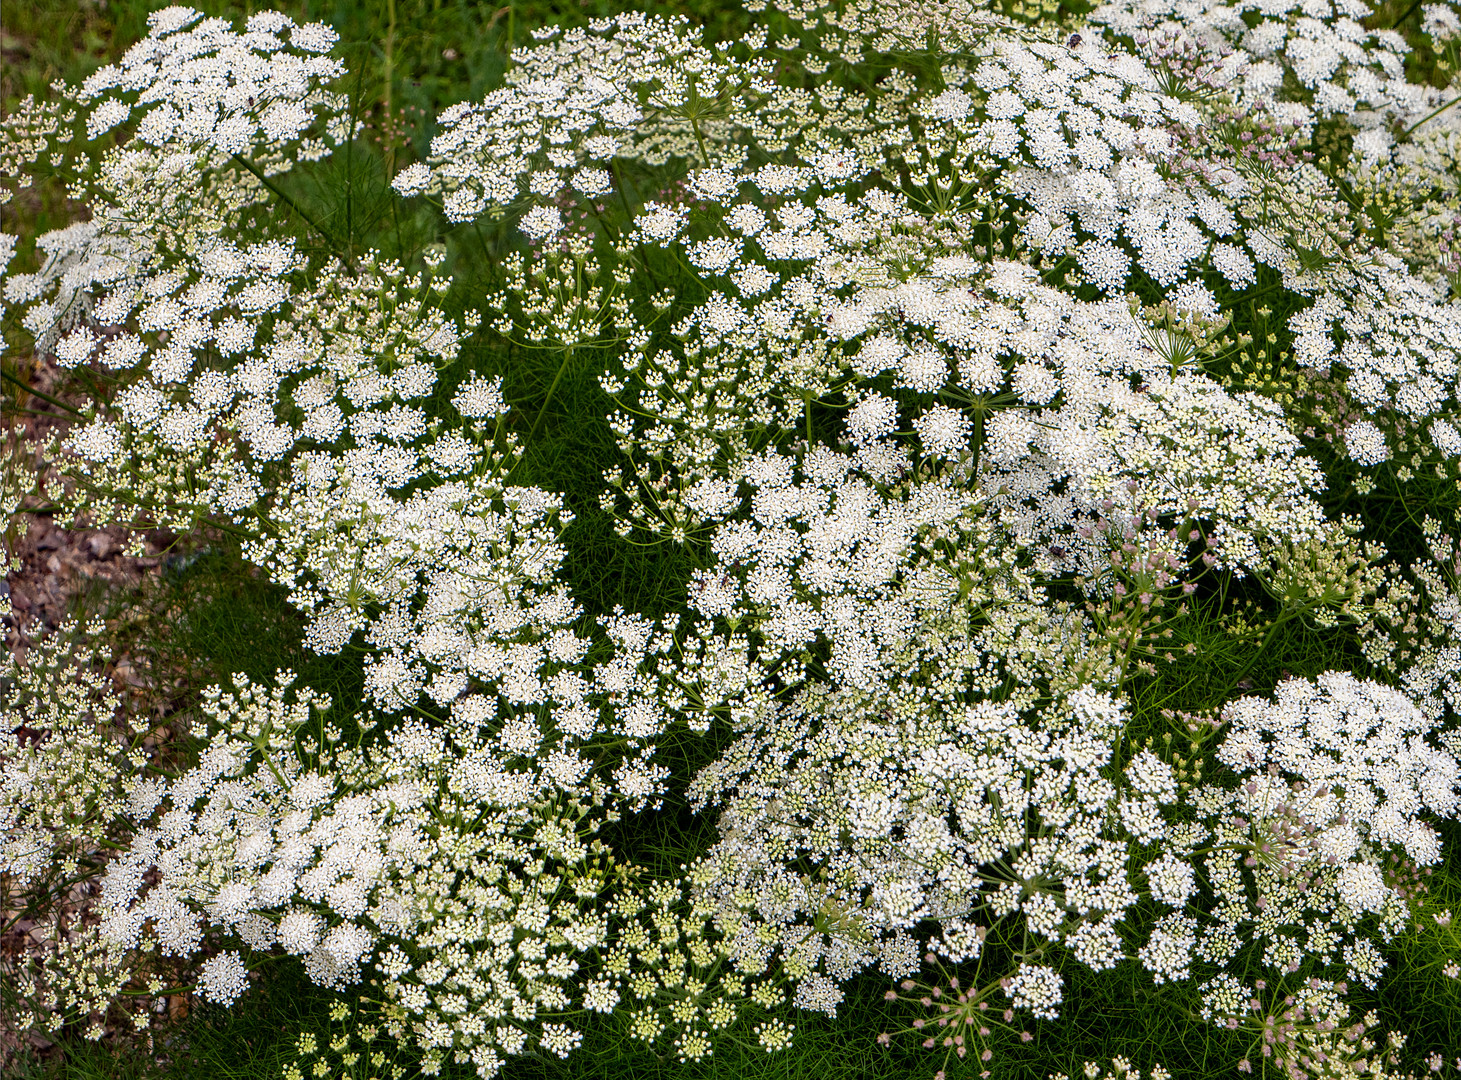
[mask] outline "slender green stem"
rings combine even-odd
[[[710,168],[710,160],[704,139],[698,122],[698,118],[692,117],[691,120],[692,128],[696,139],[700,154],[703,167]]]
[[[396,24],[395,0],[387,0],[387,32],[384,44],[384,115],[381,122],[381,130],[383,134],[390,129],[393,103],[393,59]],[[394,173],[394,148],[389,142],[383,146],[388,175]]]
[[[1461,94],[1445,103],[1420,120],[1410,126],[1398,137],[1397,142],[1405,142],[1415,130],[1451,107],[1461,101]]]
[[[614,187],[625,210],[629,222],[633,222],[634,212],[628,200],[625,181],[617,160],[611,160],[609,164],[614,183]]]
[[[196,984],[187,983],[154,991],[150,989],[130,990],[118,990],[119,996],[137,996],[160,997],[169,996],[193,990]]]
[[[547,393],[544,403],[540,408],[531,427],[525,443],[530,443],[546,413],[555,392],[572,358],[574,348],[570,346],[564,349],[564,358]]]
[[[345,145],[346,170],[345,177],[345,224],[347,249],[353,245],[353,232],[354,180],[353,159],[361,95],[362,82],[366,65],[363,58],[359,65],[350,96],[348,118],[349,128]]]
[[[48,394],[33,387],[23,380],[7,371],[0,369],[0,377],[24,389],[30,394],[47,402],[75,416],[82,417],[83,413],[71,406]]]
[[[1414,0],[1410,7],[1391,24],[1391,30],[1396,29],[1410,17],[1425,0]]]
[[[1225,702],[1251,672],[1265,653],[1279,629],[1293,617],[1292,613],[1282,614],[1274,620],[1258,648],[1255,652],[1239,671],[1221,696]]]
[[[325,242],[332,252],[354,272],[356,268],[354,261],[348,253],[340,250],[334,239],[316,219],[285,191],[271,180],[255,165],[240,155],[234,153],[233,158],[260,181],[268,190],[300,216]]]
[[[974,404],[974,412],[970,444],[972,456],[970,463],[971,475],[977,476],[980,454],[984,437],[984,414],[986,410],[985,402],[981,400]]]

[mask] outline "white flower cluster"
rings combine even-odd
[[[192,276],[171,266],[158,275],[152,272],[183,239],[224,232],[243,209],[267,197],[266,176],[287,170],[294,161],[319,159],[348,134],[338,115],[345,99],[325,89],[345,69],[327,55],[338,35],[320,23],[298,26],[282,14],[265,12],[252,16],[242,35],[226,19],[206,19],[191,9],[172,6],[149,15],[150,35],[115,64],[102,67],[66,94],[73,103],[66,128],[84,124],[85,140],[94,140],[131,118],[136,129],[128,143],[106,149],[95,162],[81,157],[73,166],[93,212],[91,221],[42,238],[49,257],[38,272],[6,278],[5,300],[30,306],[23,323],[45,349],[84,314],[93,315],[94,291],[111,289],[112,306],[94,314],[102,326],[121,324],[138,305],[167,299]],[[210,277],[185,300],[174,298],[148,330],[176,332],[167,318],[194,317],[191,335],[183,330],[172,365],[210,336],[196,320],[222,308],[231,284],[264,269],[266,277],[239,296],[240,306],[251,316],[278,306],[277,287],[267,283],[292,269],[290,259],[277,256],[257,265],[252,252],[210,259],[209,244],[199,255],[198,275]],[[63,363],[74,365],[91,353],[84,332],[57,351]],[[137,350],[115,366],[131,368],[145,350]],[[68,155],[63,151],[52,163],[62,165]]]
[[[68,621],[28,650],[23,665],[7,657],[8,675],[0,684],[0,706],[9,727],[0,756],[0,847],[6,879],[4,887],[20,893],[51,875],[60,859],[71,869],[95,859],[104,843],[110,842],[110,825],[124,805],[125,795],[117,777],[145,765],[146,757],[128,736],[141,737],[148,728],[138,720],[125,721],[110,680],[101,673],[106,648],[97,640],[103,628],[99,623],[82,626]]]
[[[1053,609],[998,539],[976,503],[951,491],[949,476],[894,483],[911,464],[882,438],[868,437],[853,456],[816,448],[804,458],[761,454],[745,466],[752,516],[720,525],[710,542],[718,562],[691,582],[691,608],[700,613],[677,665],[659,665],[657,695],[699,728],[726,714],[743,736],[690,787],[697,806],[720,808],[721,841],[689,872],[693,900],[712,909],[739,971],[759,976],[781,958],[808,995],[830,1009],[841,996],[822,981],[842,982],[882,954],[896,953],[915,924],[933,918],[945,927],[933,950],[958,962],[980,955],[976,918],[992,921],[1023,911],[1030,929],[1100,970],[1125,956],[1116,925],[1138,897],[1126,877],[1127,841],[1107,832],[1108,816],[1145,841],[1162,837],[1161,807],[1176,798],[1168,765],[1139,758],[1129,799],[1101,775],[1124,717],[1118,703],[1080,683],[1116,664],[1077,613]],[[1041,709],[991,696],[1009,677],[1021,684],[1066,685],[1059,704]],[[823,930],[830,902],[854,931],[851,941]],[[787,707],[775,702],[780,687],[797,691]]]
[[[1215,891],[1217,902],[1200,918],[1182,917],[1187,928],[1179,975],[1186,976],[1189,957],[1222,966],[1249,943],[1261,944],[1263,963],[1277,980],[1316,959],[1321,968],[1342,964],[1348,977],[1373,987],[1385,962],[1378,948],[1404,926],[1410,909],[1392,871],[1401,858],[1410,866],[1430,866],[1441,859],[1439,837],[1422,812],[1453,816],[1461,802],[1461,772],[1452,738],[1449,751],[1434,747],[1425,737],[1436,729],[1401,692],[1334,671],[1313,682],[1293,678],[1279,685],[1272,701],[1247,696],[1229,705],[1222,715],[1228,729],[1215,755],[1239,780],[1235,790],[1206,783],[1188,796],[1200,818],[1173,832],[1170,858],[1199,867]],[[1147,967],[1173,975],[1171,962],[1143,954]],[[1242,1011],[1208,996],[1215,1015],[1234,1016]]]
[[[366,267],[305,290],[297,282],[306,265],[289,241],[270,240],[241,247],[219,238],[200,245],[196,264],[118,283],[94,299],[94,314],[109,325],[136,326],[100,340],[90,329],[78,329],[59,340],[57,355],[80,364],[100,345],[97,360],[127,381],[108,412],[68,435],[65,445],[92,481],[115,501],[173,503],[180,520],[210,512],[248,518],[277,465],[312,446],[338,447],[337,455],[363,477],[398,488],[418,474],[422,457],[450,477],[470,470],[475,455],[460,433],[451,433],[438,445],[420,445],[426,433],[422,409],[406,404],[431,394],[439,365],[456,357],[462,331],[436,311],[421,312],[407,297],[425,287],[423,278],[372,256]],[[191,477],[196,501],[189,503],[157,484],[156,490],[126,479],[137,459],[151,459]],[[397,302],[378,303],[384,290]]]
[[[87,137],[93,140],[128,119],[134,108],[152,106],[139,119],[135,137],[152,147],[167,147],[179,136],[208,145],[228,156],[254,147],[261,132],[270,143],[291,141],[312,123],[310,90],[313,81],[332,78],[344,72],[340,62],[324,56],[338,42],[338,34],[321,22],[300,26],[279,12],[260,12],[250,17],[242,35],[225,19],[202,19],[196,10],[174,6],[149,14],[150,37],[128,51],[119,64],[102,67],[84,81],[77,96],[80,103],[95,103],[87,119]]]
[[[659,164],[675,158],[694,160],[703,167],[741,162],[746,153],[732,138],[742,130],[773,152],[796,140],[817,99],[771,80],[771,60],[759,55],[765,45],[765,31],[757,31],[742,41],[714,47],[704,42],[683,15],[665,19],[630,13],[592,21],[588,30],[570,30],[551,43],[517,51],[507,85],[475,104],[464,103],[442,112],[428,163],[415,164],[397,176],[393,184],[401,195],[440,194],[448,220],[461,222],[522,201],[538,204],[524,215],[520,226],[530,238],[544,239],[562,230],[562,220],[547,203],[561,194],[598,202],[618,187],[610,170],[617,159]],[[851,104],[836,103],[838,117],[855,115]]]
[[[1441,91],[1405,82],[1403,38],[1363,27],[1352,0],[1120,0],[1072,35],[1022,29],[961,3],[783,0],[809,38],[706,43],[685,19],[622,14],[517,51],[505,86],[443,111],[428,157],[394,176],[396,195],[432,199],[448,227],[512,212],[522,249],[491,255],[483,310],[449,316],[445,248],[429,247],[420,266],[346,249],[272,178],[352,138],[329,29],[261,12],[242,31],[179,7],[153,13],[150,37],[53,106],[28,102],[0,126],[0,164],[52,157],[90,218],[36,238],[33,268],[11,273],[16,241],[0,237],[5,314],[66,372],[103,371],[108,390],[45,449],[73,483],[54,498],[75,516],[246,531],[241,548],[302,614],[315,652],[361,651],[366,710],[348,719],[292,679],[207,694],[197,763],[169,776],[115,736],[95,654],[67,681],[56,653],[38,649],[0,699],[29,725],[0,754],[3,881],[43,892],[56,868],[100,874],[99,921],[27,975],[43,1026],[104,1009],[162,962],[189,966],[206,1001],[233,1004],[263,953],[295,955],[321,987],[379,986],[370,1029],[414,1049],[428,1075],[455,1061],[487,1077],[528,1049],[568,1057],[582,1041],[582,1012],[625,1013],[631,1036],[698,1060],[738,1017],[788,1006],[835,1014],[847,980],[874,965],[908,987],[925,963],[1004,965],[957,1000],[970,1032],[994,992],[1037,1019],[1059,1017],[1066,958],[1100,973],[1129,959],[1157,983],[1198,983],[1207,1021],[1274,1034],[1279,1063],[1356,1059],[1340,977],[1375,986],[1386,942],[1412,913],[1406,875],[1441,859],[1435,819],[1461,813],[1457,667],[1456,522],[1426,524],[1432,564],[1381,570],[1318,501],[1327,484],[1450,480],[1461,474],[1457,267],[1433,234],[1455,220],[1461,141]],[[593,350],[622,459],[599,500],[625,537],[687,544],[695,566],[678,609],[658,619],[619,607],[590,619],[570,589],[567,496],[512,481],[537,436],[464,340],[475,331],[559,355],[558,377]],[[1150,719],[1130,680],[1154,668],[1206,577],[1255,576],[1281,609],[1272,624],[1220,610],[1225,632],[1247,639],[1299,613],[1360,627],[1364,653],[1400,690],[1335,672],[1228,703],[1221,725],[1189,723],[1191,759],[1131,735]],[[672,778],[660,745],[713,732],[723,750],[683,784],[717,839],[667,880],[645,880],[598,832],[627,813],[657,810]],[[852,90],[839,74],[882,51],[913,59]],[[768,1014],[752,1028],[768,1052],[791,1044],[793,1026]],[[1438,45],[1461,36],[1452,13],[1431,5],[1422,24]],[[1288,318],[1259,330],[1254,300],[1272,292]],[[77,135],[116,142],[91,157],[61,148]]]
[[[1411,102],[1423,92],[1421,87],[1405,82],[1403,61],[1410,48],[1394,29],[1370,30],[1360,24],[1373,14],[1369,6],[1356,0],[1293,0],[1250,5],[1211,0],[1179,4],[1170,0],[1119,0],[1097,7],[1090,19],[1127,38],[1154,37],[1157,31],[1179,33],[1224,56],[1239,101],[1271,103],[1277,98],[1284,121],[1300,126],[1328,116],[1366,110],[1378,121],[1382,109]],[[1284,85],[1284,75],[1291,74],[1301,93],[1293,94]]]
[[[984,172],[1015,201],[1025,239],[1052,260],[1075,261],[1080,280],[1117,293],[1142,277],[1172,291],[1218,274],[1235,290],[1257,283],[1257,266],[1271,266],[1300,297],[1331,289],[1350,298],[1329,316],[1370,320],[1379,306],[1387,326],[1347,333],[1356,397],[1370,410],[1454,426],[1458,408],[1445,389],[1452,378],[1445,358],[1455,352],[1454,311],[1436,308],[1433,241],[1418,253],[1406,233],[1432,235],[1450,221],[1457,185],[1457,116],[1444,90],[1405,81],[1403,59],[1409,48],[1396,32],[1363,29],[1367,6],[1344,2],[1265,5],[1245,20],[1245,6],[1216,0],[1196,5],[1145,0],[1100,8],[1091,18],[1147,46],[1134,55],[1078,34],[1064,48],[1006,37],[965,77],[967,89],[945,90],[912,112],[949,125],[948,135],[927,134],[920,145],[952,155],[922,168],[907,160],[912,179],[957,191],[971,172]],[[1405,190],[1404,208],[1384,243],[1426,277],[1426,283],[1398,280],[1392,267],[1372,267],[1355,252],[1375,241],[1356,234],[1340,190],[1330,178],[1292,152],[1295,138],[1312,135],[1316,122],[1336,115],[1358,130],[1343,178],[1383,204],[1385,191]],[[879,23],[856,11],[836,18],[812,4],[783,5],[869,37]],[[1211,59],[1202,81],[1189,78],[1203,66],[1184,65],[1165,33]],[[1355,443],[1359,462],[1373,466],[1391,457],[1373,441]]]
[[[1139,55],[1108,50],[1095,38],[1073,49],[1052,43],[1002,43],[966,77],[977,92],[982,120],[959,114],[947,130],[928,133],[934,148],[949,144],[956,170],[947,174],[930,161],[922,182],[945,184],[973,168],[992,170],[999,178],[995,183],[1026,213],[1021,229],[1031,248],[1057,260],[1072,253],[1084,278],[1105,292],[1120,292],[1141,273],[1167,289],[1189,278],[1208,253],[1212,237],[1230,234],[1234,222],[1217,190],[1188,191],[1167,179],[1179,151],[1172,130],[1201,128],[1205,122],[1195,105],[1171,98]]]
[[[820,974],[840,983],[881,955],[891,974],[905,932],[923,920],[937,920],[944,930],[928,947],[956,963],[979,958],[986,926],[1019,912],[1035,936],[1069,947],[1078,960],[1100,971],[1126,956],[1116,925],[1138,898],[1126,876],[1128,840],[1104,829],[1107,816],[1118,813],[1138,827],[1161,803],[1123,802],[1099,771],[1109,763],[1108,734],[1122,719],[1112,700],[1083,690],[1033,723],[1012,707],[985,702],[952,714],[904,707],[902,720],[892,724],[853,691],[816,694],[808,690],[764,733],[747,734],[715,765],[701,774],[692,790],[698,801],[721,803],[722,838],[688,875],[697,893],[710,899],[741,929],[731,945],[740,970],[761,973],[782,950],[782,964],[801,980]],[[832,894],[858,948],[825,928]],[[1059,1002],[1058,978],[1053,991],[1042,982],[1040,1016]],[[794,870],[805,861],[821,868],[814,877]]]
[[[685,345],[627,355],[623,365],[644,384],[630,408],[654,411],[649,421],[618,420],[616,428],[640,485],[654,495],[629,507],[630,520],[676,537],[688,536],[719,516],[723,500],[708,496],[733,479],[723,463],[745,453],[745,422],[796,429],[814,401],[838,391],[867,394],[849,411],[847,435],[858,444],[906,426],[892,399],[850,386],[892,374],[894,388],[982,406],[979,439],[967,412],[940,402],[918,409],[910,420],[926,456],[956,458],[977,452],[973,467],[1011,531],[1026,543],[1059,544],[1088,569],[1106,556],[1080,534],[1101,511],[1127,518],[1146,512],[1209,521],[1226,565],[1252,560],[1258,535],[1298,538],[1314,534],[1322,514],[1309,493],[1321,486],[1317,464],[1305,458],[1274,404],[1253,395],[1230,395],[1210,378],[1157,349],[1123,302],[1084,303],[1041,283],[1026,264],[942,254],[948,241],[934,233],[921,244],[929,272],[911,276],[888,265],[911,255],[907,231],[916,220],[905,199],[874,193],[855,206],[836,194],[777,211],[780,230],[749,200],[730,203],[724,219],[747,234],[737,266],[758,268],[750,244],[757,244],[779,289],[766,296],[714,293],[674,330]],[[665,499],[666,465],[679,474],[680,497]],[[814,177],[805,171],[777,182],[818,190]],[[753,188],[772,190],[767,168],[748,177]],[[627,383],[606,374],[605,388],[622,393]],[[860,346],[849,358],[843,342]]]
[[[1356,405],[1382,422],[1358,420],[1345,433],[1349,455],[1360,465],[1373,466],[1390,459],[1408,436],[1431,452],[1412,456],[1411,468],[1419,468],[1423,459],[1448,465],[1461,455],[1461,436],[1455,425],[1461,418],[1461,398],[1457,397],[1458,358],[1461,354],[1461,310],[1455,302],[1440,302],[1433,287],[1400,266],[1383,264],[1369,273],[1346,275],[1315,298],[1313,305],[1291,317],[1297,362],[1327,373],[1332,365],[1343,365],[1347,392]]]
[[[1446,302],[1448,286],[1436,267],[1435,234],[1450,224],[1457,191],[1458,114],[1448,104],[1453,92],[1405,80],[1406,41],[1393,30],[1367,30],[1361,23],[1371,9],[1350,0],[1313,0],[1252,6],[1217,0],[1177,5],[1164,0],[1138,0],[1099,7],[1091,19],[1127,36],[1150,35],[1154,28],[1195,38],[1223,58],[1232,75],[1222,85],[1240,107],[1258,107],[1280,127],[1268,135],[1240,125],[1207,145],[1229,144],[1229,174],[1221,174],[1221,154],[1211,158],[1230,197],[1209,226],[1239,242],[1212,247],[1212,263],[1235,288],[1254,282],[1253,263],[1280,270],[1286,288],[1315,300],[1291,319],[1298,363],[1324,368],[1333,360],[1344,364],[1353,399],[1376,419],[1357,426],[1347,444],[1356,463],[1373,467],[1392,459],[1399,445],[1416,437],[1432,463],[1455,457],[1461,441],[1448,437],[1461,410],[1452,392],[1457,336],[1455,306]],[[1282,130],[1304,138],[1340,118],[1353,134],[1349,157],[1324,169],[1284,151],[1274,137]],[[1397,191],[1406,191],[1383,240],[1357,229],[1344,191],[1363,191],[1361,206],[1375,208]],[[1431,32],[1438,47],[1447,40],[1446,22],[1439,14]],[[1336,341],[1329,327],[1342,320],[1345,329]]]
[[[1332,1076],[1396,1075],[1384,1069],[1385,1055],[1370,1056],[1377,1042],[1366,1034],[1376,1026],[1378,1018],[1372,1010],[1362,1021],[1353,1021],[1345,1001],[1347,983],[1315,978],[1302,981],[1290,991],[1281,985],[1270,989],[1268,980],[1258,978],[1248,985],[1225,973],[1203,985],[1205,1003],[1199,1015],[1217,1026],[1248,1035],[1263,1052],[1257,1067],[1262,1071],[1270,1062],[1290,1078],[1322,1074],[1316,1065]],[[1246,1057],[1235,1063],[1238,1072],[1253,1073],[1255,1064]]]
[[[1461,597],[1456,586],[1461,574],[1461,548],[1438,520],[1428,515],[1422,524],[1422,533],[1427,545],[1429,558],[1419,558],[1403,569],[1395,586],[1397,601],[1393,609],[1368,624],[1365,643],[1365,656],[1388,673],[1428,719],[1449,727],[1461,713]],[[1451,745],[1452,752],[1461,753],[1461,747]],[[1456,738],[1448,731],[1441,738]]]
[[[983,286],[1005,293],[1006,300],[978,296],[966,280],[915,282],[862,299],[859,320],[873,310],[895,315],[900,332],[866,336],[852,364],[868,377],[930,363],[948,396],[1004,398],[1004,405],[984,413],[982,446],[972,441],[968,417],[945,405],[933,405],[912,421],[925,454],[968,459],[973,448],[981,452],[974,466],[992,512],[1021,544],[1062,547],[1061,561],[1097,576],[1108,554],[1093,528],[1099,518],[1126,524],[1144,514],[1207,523],[1224,565],[1251,564],[1263,535],[1297,540],[1316,535],[1322,515],[1310,493],[1322,486],[1317,464],[1299,454],[1300,446],[1273,404],[1254,395],[1231,396],[1211,380],[1188,371],[1174,372],[1145,342],[1124,305],[1084,305],[1053,289],[1034,284],[1013,265],[1004,265]],[[721,504],[707,496],[724,485],[706,477],[690,485],[679,500],[661,498],[654,510],[672,528],[691,529],[719,510]],[[874,392],[849,411],[848,434],[856,442],[892,432],[902,422],[892,401]],[[693,437],[669,444],[670,454],[684,461],[706,420],[687,417]],[[675,430],[669,423],[647,433],[652,439]],[[968,352],[947,347],[957,332]]]
[[[305,690],[291,693],[292,674],[285,672],[271,689],[239,682],[236,692],[211,691],[205,709],[211,733],[198,765],[174,779],[135,779],[122,815],[131,823],[132,841],[102,876],[96,944],[118,956],[193,956],[205,937],[236,942],[199,969],[204,997],[229,1005],[246,986],[246,959],[276,950],[299,956],[314,983],[339,989],[359,982],[363,965],[384,976],[389,1033],[438,1063],[449,1053],[492,1076],[504,1056],[521,1052],[534,1019],[570,1014],[580,956],[606,946],[607,919],[593,902],[612,877],[602,844],[588,838],[606,818],[602,785],[566,783],[552,770],[552,755],[480,706],[475,715],[436,729],[414,720],[363,744],[343,731],[366,718],[326,719],[330,701]],[[558,1023],[555,1038],[566,1046],[578,1032]],[[104,1008],[110,987],[82,1007]]]

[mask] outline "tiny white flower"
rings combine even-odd
[[[203,963],[201,971],[200,988],[204,999],[219,1004],[229,1006],[244,992],[248,984],[247,968],[238,953],[230,951],[216,955]]]
[[[558,234],[565,227],[561,213],[556,207],[544,206],[536,206],[524,215],[519,224],[521,231],[532,241],[542,241]]]
[[[409,197],[423,193],[432,179],[431,169],[424,163],[416,162],[401,171],[393,180],[392,187],[400,196]]]

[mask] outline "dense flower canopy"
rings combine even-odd
[[[1417,895],[1399,876],[1443,860],[1437,822],[1461,809],[1459,556],[1461,116],[1450,89],[1407,81],[1408,39],[1367,25],[1357,0],[1136,0],[1099,5],[1080,28],[1034,28],[955,3],[783,0],[765,18],[802,34],[712,42],[686,18],[620,14],[516,50],[503,86],[442,111],[421,160],[399,165],[387,197],[429,215],[445,242],[407,253],[354,252],[260,210],[358,135],[332,30],[260,12],[242,29],[177,6],[153,14],[147,39],[54,101],[27,101],[0,128],[9,198],[41,159],[66,172],[87,219],[35,238],[25,271],[2,236],[4,315],[66,372],[105,371],[109,389],[42,449],[70,484],[50,494],[73,517],[242,532],[241,550],[302,614],[311,651],[360,654],[364,699],[350,715],[294,676],[210,688],[193,724],[197,761],[170,774],[107,727],[114,701],[61,631],[0,692],[30,730],[0,751],[1,870],[16,889],[42,881],[48,864],[105,847],[96,921],[24,976],[39,1027],[101,1016],[152,961],[182,962],[206,1001],[232,1006],[263,956],[296,957],[320,987],[379,987],[370,1034],[409,1050],[429,1075],[455,1059],[489,1078],[514,1053],[571,1054],[590,1014],[626,1013],[631,1034],[693,1060],[742,1019],[768,1051],[794,1038],[787,1007],[835,1014],[854,975],[875,969],[907,991],[947,963],[984,972],[960,996],[958,1056],[983,1048],[992,1024],[1060,1019],[1074,966],[1199,987],[1202,1022],[1243,1031],[1282,1010],[1303,1032],[1262,1051],[1294,1078],[1332,1060],[1359,1071],[1375,1048],[1344,998],[1348,982],[1374,987]],[[567,494],[521,480],[543,418],[515,405],[481,343],[591,363],[619,461],[603,475],[597,505],[627,542],[675,545],[693,561],[677,611],[587,610],[571,575]],[[1241,667],[1208,715],[1165,713],[1137,691],[1192,644],[1171,629],[1211,609],[1260,651],[1289,622],[1351,634],[1365,663],[1255,692]],[[626,816],[654,813],[672,789],[715,823],[714,841],[676,873],[654,877],[606,838]],[[1446,511],[1393,556],[1347,508],[1356,497],[1424,482]],[[506,239],[462,303],[466,240],[487,227]],[[1424,7],[1423,35],[1455,57],[1461,23],[1446,5]],[[705,767],[676,776],[679,748],[715,739]],[[1264,616],[1222,607],[1234,581],[1262,598]]]

